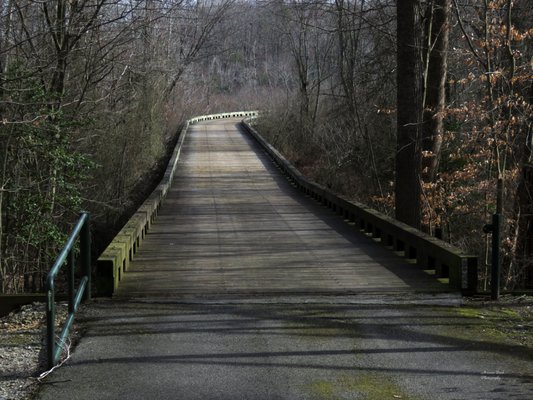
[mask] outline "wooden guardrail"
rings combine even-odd
[[[417,264],[429,270],[434,270],[437,278],[447,278],[451,289],[462,291],[464,295],[477,292],[477,270],[478,260],[476,256],[465,253],[456,247],[439,239],[430,236],[404,223],[398,221],[363,204],[351,201],[312,181],[305,177],[256,131],[250,124],[249,120],[244,120],[242,125],[257,141],[266,151],[281,170],[295,186],[309,196],[322,203],[355,224],[358,229],[395,251],[400,252],[408,259],[415,260]]]
[[[243,118],[257,116],[257,111],[241,111],[237,112],[198,116],[187,121],[180,134],[178,141],[161,182],[122,228],[97,260],[95,282],[97,286],[99,295],[111,296],[118,286],[151,226],[154,221],[171,185],[186,135],[189,126],[198,122],[228,118]]]

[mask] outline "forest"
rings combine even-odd
[[[508,290],[533,287],[533,8],[530,0],[279,0],[252,1],[234,0],[0,0],[0,294],[42,291],[43,279],[82,209],[91,213],[95,251],[101,250],[154,186],[184,121],[196,115],[245,109],[262,111],[256,127],[305,174],[332,189],[479,256],[481,290],[490,284],[490,236],[482,231],[494,213],[502,215],[502,286]]]

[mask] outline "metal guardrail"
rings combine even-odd
[[[85,212],[81,214],[79,219],[68,239],[63,249],[57,258],[47,277],[46,284],[47,307],[46,311],[47,329],[47,336],[46,340],[47,350],[47,363],[49,368],[53,368],[60,358],[70,330],[74,320],[74,316],[81,301],[90,299],[91,295],[91,247],[89,217],[89,213]],[[62,331],[57,341],[55,334],[55,319],[56,315],[55,298],[55,280],[61,268],[67,261],[68,273],[68,315],[63,327]],[[78,237],[80,244],[80,253],[82,276],[77,289],[75,291],[76,243]]]
[[[161,182],[123,227],[97,260],[95,280],[99,295],[110,296],[116,291],[133,258],[153,223],[171,185],[174,176],[181,151],[189,126],[198,122],[231,118],[243,118],[257,116],[258,111],[236,111],[238,112],[225,113],[200,116],[187,120],[180,134],[178,141]]]
[[[244,121],[243,126],[258,142],[270,156],[280,169],[295,186],[307,195],[322,203],[346,219],[354,223],[359,230],[395,251],[403,253],[405,258],[415,260],[417,264],[429,270],[434,270],[436,277],[448,279],[450,289],[459,290],[464,294],[471,294],[477,292],[477,271],[478,261],[477,256],[468,254],[448,243],[428,235],[406,224],[396,220],[365,205],[351,201],[308,179],[260,135],[248,122]]]

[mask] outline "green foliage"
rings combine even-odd
[[[0,291],[38,290],[50,264],[50,259],[63,244],[64,236],[82,208],[92,212],[94,226],[101,224],[106,232],[113,230],[112,225],[138,201],[138,185],[151,186],[143,181],[165,151],[164,147],[175,133],[168,128],[178,126],[189,113],[199,114],[204,111],[189,105],[192,96],[182,96],[177,89],[189,65],[198,58],[207,59],[200,51],[214,32],[231,2],[187,7],[177,4],[169,9],[161,3],[147,8],[136,2],[117,4],[105,1],[95,8],[90,3],[62,2],[26,3],[21,11],[0,13],[0,46],[0,153]],[[220,82],[220,93],[228,91],[227,80]],[[235,64],[243,61],[242,54],[236,53]]]
[[[51,105],[56,96],[49,94],[42,83],[29,74],[22,62],[12,63],[8,71],[14,82],[5,88],[13,103],[5,111],[12,119],[21,118],[21,123],[0,125],[0,139],[2,143],[2,184],[5,191],[2,200],[2,271],[11,271],[10,283],[6,283],[7,276],[0,276],[4,291],[17,291],[22,283],[14,277],[46,274],[49,267],[66,241],[69,224],[78,213],[83,201],[81,193],[95,164],[88,157],[76,151],[72,144],[72,135],[75,130],[83,128],[86,122],[62,109],[54,109]]]

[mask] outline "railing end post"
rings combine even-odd
[[[84,276],[88,276],[87,285],[85,291],[84,300],[86,301],[91,299],[92,281],[91,277],[92,273],[91,262],[91,246],[90,223],[90,212],[82,212],[81,216],[86,218],[86,219],[80,234],[81,253],[82,263],[82,272]]]
[[[501,232],[501,214],[495,213],[492,218],[492,255],[491,278],[491,300],[498,300],[500,296],[500,275],[501,265],[500,254]]]
[[[49,369],[53,368],[55,364],[55,297],[53,279],[47,279],[46,291],[47,295],[46,309],[47,331],[46,343],[47,363]]]

